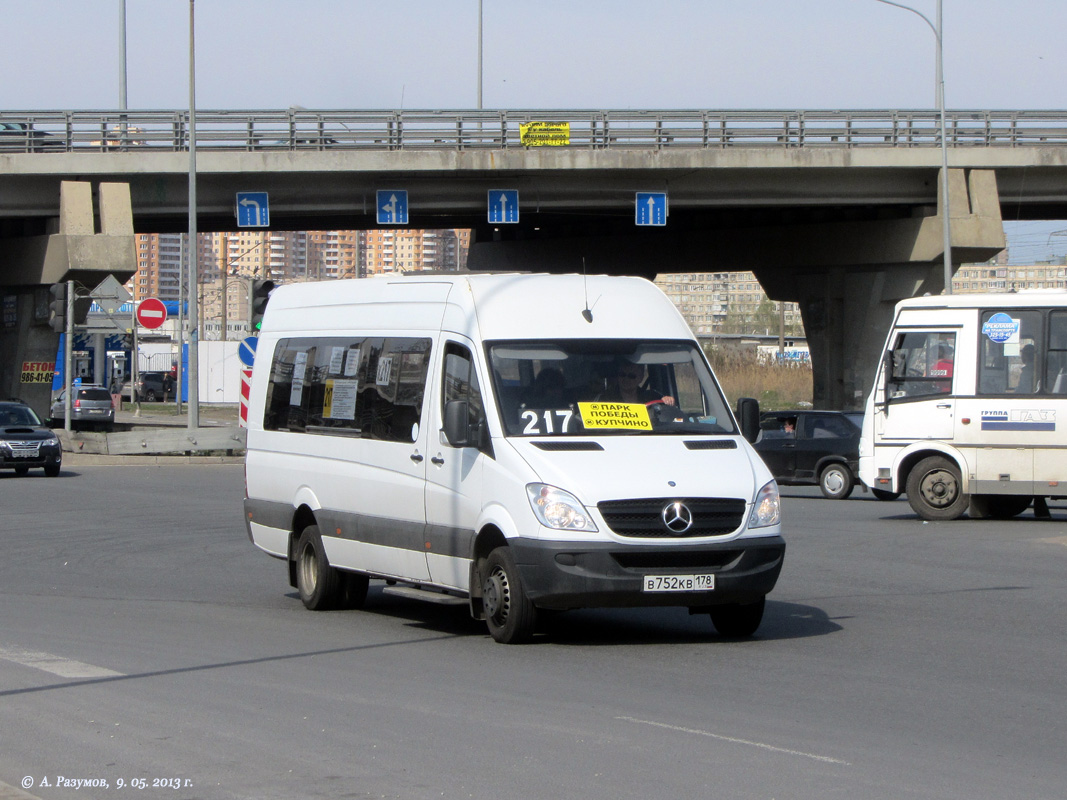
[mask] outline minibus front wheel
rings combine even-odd
[[[924,519],[932,521],[955,520],[962,516],[969,506],[969,496],[963,492],[961,473],[953,462],[942,456],[930,456],[918,462],[907,477],[907,494],[910,505],[917,514]]]
[[[522,584],[514,557],[509,547],[504,546],[495,548],[487,557],[482,573],[482,601],[486,623],[491,635],[498,643],[512,644],[526,642],[531,638],[535,627],[537,610],[526,594]]]
[[[746,638],[752,636],[761,624],[765,608],[765,596],[754,603],[738,604],[725,604],[718,606],[713,606],[710,610],[711,621],[720,635],[727,638]]]

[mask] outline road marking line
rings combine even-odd
[[[20,648],[0,647],[0,659],[8,661],[28,667],[39,669],[64,678],[81,679],[117,677],[122,677],[123,673],[43,652],[25,650]]]
[[[721,735],[702,730],[683,727],[660,722],[638,719],[630,717],[622,716],[615,719],[653,726],[682,733],[695,734],[731,743],[757,747],[769,751],[803,757],[823,762],[847,766],[852,766],[849,762],[830,757],[778,747],[764,743]]]

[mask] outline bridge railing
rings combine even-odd
[[[588,149],[663,149],[931,147],[941,144],[938,113],[929,110],[811,111],[651,111],[513,110],[501,111],[425,110],[403,111],[197,111],[197,149],[213,151],[503,149],[543,146]],[[96,152],[188,149],[188,110],[171,111],[0,111],[0,153]],[[947,139],[950,147],[1015,147],[1067,145],[1067,111],[986,111],[947,111]],[[527,138],[532,129],[550,132],[547,136]]]

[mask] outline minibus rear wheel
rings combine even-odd
[[[915,512],[924,519],[932,521],[953,520],[960,518],[969,506],[969,495],[963,492],[960,471],[953,462],[942,456],[930,456],[920,461],[910,472],[907,479],[907,494],[909,503]]]
[[[753,603],[743,604],[725,604],[717,606],[713,606],[710,610],[711,621],[720,635],[727,638],[746,638],[753,635],[761,623],[765,607],[765,596]]]
[[[527,642],[532,637],[536,623],[537,610],[526,594],[522,586],[517,566],[510,548],[505,546],[494,549],[487,558],[482,573],[482,602],[488,629],[495,641],[507,644]]]
[[[295,553],[297,586],[300,597],[305,607],[311,610],[326,610],[338,607],[344,598],[344,575],[329,565],[317,525],[305,527],[298,541]]]

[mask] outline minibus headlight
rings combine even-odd
[[[749,528],[755,528],[776,525],[780,523],[780,499],[777,483],[772,480],[757,493],[749,521]]]
[[[566,530],[596,532],[597,528],[584,507],[572,494],[552,486],[537,483],[527,485],[526,490],[534,513],[543,526],[559,530]]]

